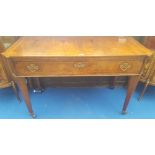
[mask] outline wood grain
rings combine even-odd
[[[76,56],[128,56],[140,56],[151,55],[150,50],[149,50],[143,46],[137,41],[131,37],[123,37],[125,38],[121,39],[118,37],[97,37],[93,36],[95,37],[22,37],[11,47],[3,54],[7,57],[35,57],[42,56],[40,57],[59,56],[71,56],[69,57]]]

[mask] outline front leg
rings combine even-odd
[[[129,77],[128,86],[128,88],[126,98],[123,106],[122,113],[122,114],[126,114],[128,112],[126,111],[131,97],[135,90],[139,81],[139,75],[137,76],[138,75]]]
[[[29,112],[33,119],[34,118],[36,117],[36,116],[33,111],[32,108],[31,102],[30,99],[28,90],[25,78],[23,78],[19,77],[21,78],[16,78],[16,81],[19,87],[24,99]]]

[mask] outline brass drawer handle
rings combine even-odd
[[[123,71],[125,71],[131,67],[131,65],[129,63],[125,62],[121,64],[120,65],[120,69]]]
[[[29,66],[28,64],[26,68],[31,72],[35,72],[39,70],[39,66],[35,64],[30,64]]]
[[[81,63],[78,63],[74,64],[74,67],[77,68],[84,68],[85,66],[85,64]]]

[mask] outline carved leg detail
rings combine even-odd
[[[139,76],[131,76],[130,78],[129,76],[128,86],[127,95],[123,106],[122,113],[122,114],[126,114],[128,112],[126,111],[129,103],[129,101],[136,88],[139,81]]]
[[[20,89],[24,99],[29,112],[32,117],[33,118],[37,117],[36,116],[33,111],[32,108],[32,106],[30,100],[27,86],[25,80],[25,78],[17,78],[16,80]]]

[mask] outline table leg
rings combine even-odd
[[[138,101],[140,101],[144,95],[145,92],[150,82],[150,80],[148,80],[145,84],[145,85],[141,94],[139,98],[138,97]]]
[[[122,114],[126,114],[128,112],[126,111],[129,103],[129,101],[136,88],[139,81],[139,76],[131,76],[130,78],[129,76],[128,87],[126,98],[123,106],[122,113]]]
[[[11,81],[11,83],[12,87],[17,99],[19,102],[20,103],[21,102],[18,91],[16,85],[14,81]]]
[[[114,76],[116,77],[111,77],[110,80],[110,84],[109,88],[112,89],[116,88],[115,87],[116,78],[118,77]]]
[[[35,78],[34,80],[36,81],[37,88],[34,88],[33,92],[36,93],[42,93],[44,90],[41,85],[40,78],[36,77]]]
[[[37,117],[36,116],[33,111],[32,109],[32,105],[31,104],[28,90],[25,80],[25,78],[17,78],[16,81],[20,89],[24,99],[29,112],[32,117],[33,118]]]

